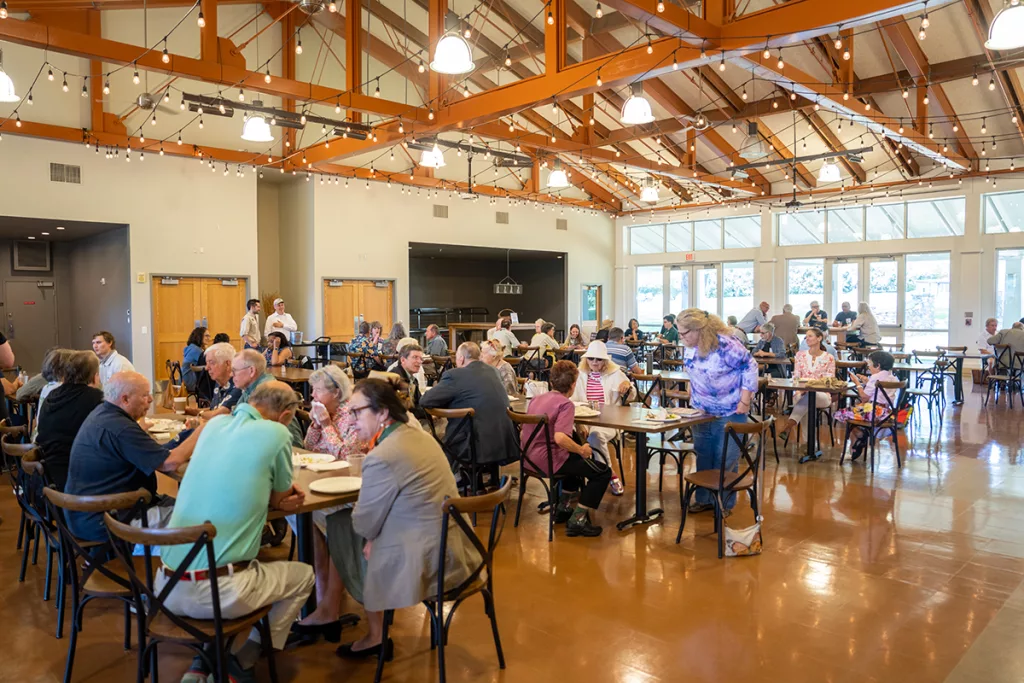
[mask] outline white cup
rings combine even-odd
[[[176,397],[173,400],[174,410],[175,414],[184,415],[188,400],[187,397]]]

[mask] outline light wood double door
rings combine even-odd
[[[212,336],[222,332],[229,334],[232,345],[239,350],[242,346],[239,334],[241,320],[246,311],[245,306],[248,296],[248,283],[246,278],[212,278],[157,276],[152,279],[152,296],[155,379],[167,379],[166,364],[167,359],[181,361],[188,338],[195,327],[206,326]]]
[[[389,333],[393,323],[393,282],[386,280],[353,280],[325,279],[323,283],[324,335],[329,337],[334,341],[349,341],[355,336],[359,323],[363,321],[367,322],[380,321],[385,336]]]

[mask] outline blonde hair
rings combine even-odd
[[[602,375],[609,375],[619,371],[620,367],[610,359],[607,359],[601,372]],[[579,370],[581,373],[588,374],[592,372],[588,360],[584,355],[581,359],[578,365]]]
[[[697,308],[691,308],[680,312],[676,319],[676,323],[681,335],[686,331],[695,330],[699,331],[700,335],[697,347],[699,356],[704,357],[719,346],[718,335],[727,333],[728,328],[719,317]]]

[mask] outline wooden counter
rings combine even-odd
[[[471,340],[478,343],[486,339],[488,330],[494,328],[494,322],[489,323],[450,323],[448,327],[449,331],[449,350],[453,353],[457,349],[459,332],[467,332]],[[524,342],[528,342],[535,332],[535,326],[532,322],[528,324],[512,324],[510,330]]]

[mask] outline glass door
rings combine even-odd
[[[601,303],[602,285],[582,285],[581,316],[581,322],[595,321],[600,322],[601,318]]]
[[[949,344],[950,273],[950,253],[907,254],[905,258],[904,317],[904,341],[906,350],[934,350],[937,346]]]
[[[717,315],[721,314],[719,298],[719,279],[720,269],[718,264],[708,264],[695,268],[695,274],[697,281],[695,307],[710,313]]]
[[[852,311],[856,311],[859,303],[862,299],[860,289],[860,274],[863,263],[861,259],[851,260],[833,261],[831,265],[831,294],[828,311],[830,316],[830,323],[841,312],[843,303],[848,303]]]
[[[662,265],[656,266],[637,266],[636,271],[636,316],[641,326],[644,331],[656,331],[661,329],[665,306],[664,287],[665,270]]]
[[[670,294],[669,303],[669,313],[676,314],[685,309],[690,307],[692,287],[693,268],[689,266],[672,266],[669,272],[669,290]]]
[[[868,281],[868,295],[867,302],[879,325],[883,343],[903,343],[902,324],[903,317],[902,302],[898,292],[903,290],[903,262],[894,258],[868,258],[866,262]]]

